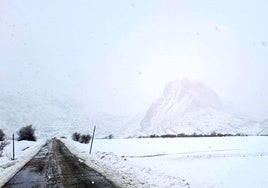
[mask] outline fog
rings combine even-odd
[[[268,77],[268,27],[267,23],[268,11],[268,2],[259,0],[250,2],[242,1],[135,1],[71,1],[67,0],[51,1],[30,0],[26,1],[8,1],[0,0],[0,91],[31,96],[37,93],[44,93],[59,96],[71,96],[92,111],[99,111],[116,114],[132,115],[146,111],[151,103],[160,97],[166,83],[179,77],[185,77],[199,80],[207,84],[225,101],[230,101],[243,111],[259,121],[268,118],[268,88],[266,84]]]

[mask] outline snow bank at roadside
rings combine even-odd
[[[45,143],[47,141],[43,140],[38,140],[37,142],[29,141],[15,141],[15,160],[11,160],[12,158],[12,144],[10,140],[10,144],[5,147],[2,154],[2,157],[0,157],[0,187],[1,187],[13,177],[20,169],[24,167],[27,162],[36,154]]]
[[[123,187],[128,187],[132,188],[145,187],[149,188],[158,187],[190,187],[188,183],[184,180],[177,177],[169,176],[151,169],[151,168],[140,167],[129,161],[125,158],[117,156],[112,153],[102,152],[97,152],[92,155],[89,155],[89,145],[83,144],[69,140],[63,139],[62,140],[69,150],[84,162],[90,167],[96,170],[112,181],[116,185]]]
[[[95,140],[93,149],[106,152],[112,152],[119,156],[125,156],[127,160],[141,168],[150,168],[154,171],[160,172],[173,177],[179,177],[184,179],[190,184],[191,188],[202,188],[215,187],[224,188],[222,187],[235,188],[239,187],[248,188],[254,187],[262,188],[267,187],[268,183],[268,137],[252,137],[227,137],[201,138],[175,138],[131,139],[117,139],[107,140],[103,139]]]

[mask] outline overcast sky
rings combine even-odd
[[[122,1],[54,0],[16,0],[10,1],[0,0],[0,90],[23,94],[33,93],[37,91],[59,96],[64,95],[73,96],[93,111],[100,111],[117,114],[130,115],[146,111],[151,103],[161,96],[165,83],[180,77],[186,77],[196,79],[205,83],[218,93],[221,98],[226,101],[231,101],[239,108],[258,120],[268,119],[268,26],[267,22],[268,14],[268,1],[264,0],[246,1],[217,1],[211,0],[197,1],[162,1],[152,0],[142,1],[126,0]]]

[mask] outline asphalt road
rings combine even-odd
[[[103,176],[94,170],[87,166],[72,154],[70,152],[62,142],[58,140],[49,140],[47,143],[32,160],[7,183],[4,188],[10,187],[19,188],[37,188],[41,187],[58,188],[67,187],[74,188],[111,188],[116,187]]]

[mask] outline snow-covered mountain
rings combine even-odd
[[[83,106],[71,98],[65,96],[57,97],[46,94],[26,94],[22,95],[18,94],[8,94],[0,94],[0,129],[3,129],[8,136],[12,133],[16,133],[21,127],[32,124],[36,131],[36,136],[44,138],[58,136],[65,136],[70,137],[75,132],[88,133],[92,134],[93,126],[96,125],[96,137],[105,137],[112,133],[116,138],[127,137],[130,133],[138,128],[139,123],[143,116],[139,115],[135,117],[117,116],[100,113],[89,114],[84,110]]]
[[[142,119],[144,116],[144,114],[138,114],[134,117],[130,116],[118,116],[109,114],[101,113],[95,113],[90,116],[90,124],[93,125],[97,125],[96,133],[98,133],[96,135],[101,138],[105,137],[111,134],[116,138],[125,138],[133,135],[133,133],[137,131],[140,127],[140,123]]]
[[[154,103],[150,107],[141,123],[141,128],[138,134],[148,135],[155,134],[176,134],[180,133],[191,134],[195,133],[202,134],[208,134],[212,132],[223,133],[233,133],[231,134],[239,133],[256,134],[259,129],[259,123],[248,118],[238,113],[232,108],[225,104],[215,92],[203,83],[186,79],[178,79],[167,84],[161,97]]]
[[[44,95],[32,94],[34,95],[13,94],[7,93],[9,94],[0,94],[0,118],[1,122],[0,127],[4,129],[8,134],[18,131],[20,127],[32,124],[36,128],[36,132],[38,136],[42,137],[49,136],[61,135],[65,135],[69,132],[76,130],[78,124],[82,127],[86,125],[87,121],[86,117],[82,114],[79,106],[71,100],[67,98],[62,98],[60,99],[50,95]]]
[[[262,122],[261,123],[260,128],[261,126],[260,132],[257,134],[262,135],[268,135],[268,119],[267,119]]]
[[[38,137],[71,136],[73,132],[91,133],[95,124],[97,126],[96,137],[101,138],[105,137],[111,134],[116,138],[123,138],[132,136],[136,136],[156,134],[178,134],[180,133],[191,134],[195,133],[200,134],[208,134],[212,132],[225,133],[268,134],[268,121],[261,124],[252,120],[228,105],[225,104],[215,92],[203,83],[186,79],[182,79],[171,82],[167,84],[162,95],[159,100],[152,104],[145,116],[141,114],[134,117],[118,116],[101,113],[88,113],[82,105],[73,99],[65,96],[57,96],[41,93],[30,94],[6,93],[0,93],[0,128],[9,135],[13,132],[17,131],[22,127],[31,124],[36,128],[36,133]]]

